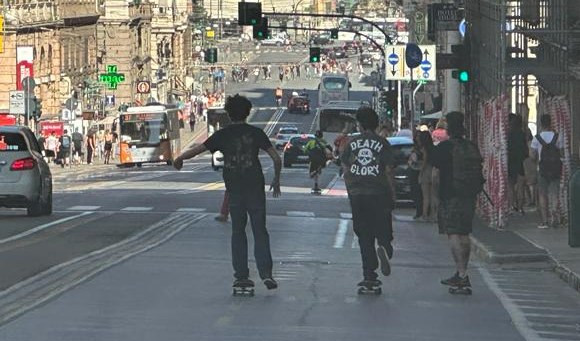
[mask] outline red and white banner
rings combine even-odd
[[[23,80],[27,77],[29,77],[34,78],[33,65],[33,64],[27,61],[22,61],[17,64],[16,77],[16,86],[17,90],[23,90],[22,81]]]
[[[42,136],[47,136],[53,133],[54,131],[57,136],[61,136],[63,134],[64,126],[64,122],[52,121],[46,121],[44,122],[40,122],[41,132]]]

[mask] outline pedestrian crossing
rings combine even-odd
[[[119,207],[115,208],[111,207],[84,205],[76,205],[61,210],[57,209],[57,212],[95,212],[140,213],[172,213],[176,212],[185,213],[203,213],[208,212],[212,213],[212,211],[202,207],[177,207],[170,210],[152,206],[135,206]],[[328,218],[339,219],[342,221],[347,221],[352,218],[352,214],[348,212],[317,213],[312,211],[291,211],[280,211],[267,212],[271,215],[283,215],[288,217],[309,218]],[[217,210],[213,211],[217,214]]]

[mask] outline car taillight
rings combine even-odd
[[[14,171],[18,171],[34,169],[36,165],[36,161],[33,158],[29,157],[30,158],[19,159],[14,161],[11,165],[10,170]]]

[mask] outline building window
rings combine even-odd
[[[52,57],[53,53],[52,49],[52,45],[49,45],[48,48],[48,56],[47,54],[48,63],[49,73],[52,73]]]
[[[42,74],[45,72],[44,67],[47,65],[44,62],[46,57],[45,55],[45,51],[44,46],[41,47],[40,60],[40,73]]]

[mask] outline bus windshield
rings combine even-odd
[[[342,91],[344,88],[348,86],[348,81],[346,78],[342,77],[324,77],[322,81],[323,85],[326,90],[333,91]]]
[[[342,109],[323,109],[320,111],[319,124],[319,129],[324,132],[339,133],[343,132],[347,129],[349,133],[355,131],[356,127],[356,110]]]
[[[165,113],[134,113],[129,114],[121,114],[121,138],[123,142],[134,143],[157,144],[168,138],[167,131],[167,117]]]

